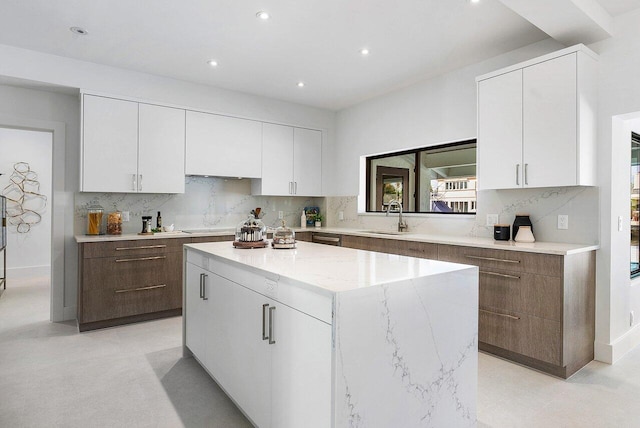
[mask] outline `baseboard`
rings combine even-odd
[[[45,276],[51,276],[51,265],[44,265],[42,266],[34,266],[15,268],[7,268],[7,276],[8,280],[12,280],[29,278]]]
[[[617,339],[612,344],[595,343],[595,358],[596,360],[610,364],[614,364],[631,350],[640,345],[640,324],[638,324]]]

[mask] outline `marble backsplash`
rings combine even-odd
[[[250,211],[259,206],[265,214],[262,219],[267,226],[275,227],[279,226],[278,211],[282,211],[287,225],[299,226],[302,212],[305,206],[319,206],[324,213],[324,198],[261,196],[251,196],[251,183],[249,179],[234,179],[228,178],[187,176],[186,181],[186,189],[184,194],[146,194],[124,193],[75,193],[75,211],[74,234],[84,234],[86,230],[87,207],[94,204],[102,205],[106,213],[113,211],[130,211],[130,222],[123,222],[123,233],[136,233],[141,231],[143,215],[151,215],[155,226],[157,212],[161,211],[164,226],[174,224],[176,230],[219,228],[235,228],[240,221],[246,218]]]
[[[486,226],[486,214],[499,214],[499,223],[512,224],[516,214],[529,214],[532,221],[535,236],[538,241],[590,244],[599,243],[599,193],[597,187],[560,187],[555,188],[520,189],[514,190],[487,190],[478,192],[478,211],[476,215],[448,215],[444,214],[410,215],[405,216],[410,232],[440,235],[485,237],[493,237],[493,228]],[[340,227],[360,229],[391,230],[396,229],[398,218],[397,214],[386,216],[382,214],[358,214],[357,196],[326,197],[327,226],[332,227]],[[557,230],[557,216],[561,214],[569,216],[569,230]],[[339,212],[343,213],[343,220],[339,220]]]

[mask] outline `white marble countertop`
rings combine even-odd
[[[230,242],[216,242],[210,243],[187,244],[185,247],[228,262],[262,273],[268,273],[320,288],[331,293],[342,292],[386,284],[390,284],[445,273],[478,268],[474,266],[360,250],[301,242],[297,242],[297,249],[273,249],[269,247],[260,249],[238,249],[233,247]]]
[[[519,243],[511,241],[496,241],[492,238],[463,236],[440,235],[406,232],[399,234],[391,230],[367,231],[344,228],[291,228],[297,232],[319,232],[357,236],[369,237],[441,244],[467,246],[471,247],[517,251],[546,254],[561,255],[567,255],[596,250],[600,249],[599,245],[579,244],[547,242]],[[125,240],[179,238],[234,235],[234,229],[228,228],[220,229],[209,229],[195,230],[188,233],[180,231],[158,233],[153,235],[141,235],[133,234],[92,236],[86,235],[75,235],[76,243],[115,241]]]

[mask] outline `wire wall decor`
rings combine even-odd
[[[40,193],[40,184],[37,173],[31,170],[30,165],[26,162],[16,162],[13,167],[14,171],[9,178],[9,183],[2,191],[2,195],[6,197],[7,201],[7,222],[11,225],[15,226],[18,233],[28,233],[33,225],[39,224],[42,220],[42,213],[46,212],[47,201],[47,197]]]

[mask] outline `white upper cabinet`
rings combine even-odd
[[[138,147],[138,103],[116,99],[84,95],[83,102],[81,177],[80,191],[103,192],[134,192],[138,190],[134,186],[137,179]]]
[[[480,189],[499,189],[587,185],[595,185],[595,146],[596,80],[597,66],[596,55],[583,46],[579,45],[478,78],[478,185]]]
[[[252,182],[252,193],[261,195],[292,196],[321,196],[322,192],[321,184],[322,178],[322,132],[320,131],[273,124],[263,123],[262,150],[262,179]]]
[[[204,175],[233,177],[256,178],[261,177],[262,160],[261,156],[262,134],[262,122],[212,114],[191,111],[187,111],[186,134],[186,159],[185,172],[189,175]]]
[[[81,177],[80,191],[89,192],[156,193],[184,193],[184,154],[185,110],[153,105],[117,99],[83,94]]]
[[[185,129],[185,110],[147,104],[139,104],[139,143],[138,170],[139,176],[138,191],[144,193],[185,193],[185,174],[184,165],[185,147],[184,143]]]

